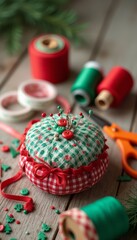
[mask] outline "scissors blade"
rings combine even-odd
[[[90,116],[89,114],[89,110],[91,110],[91,108],[85,107],[81,107],[82,111],[86,113],[92,120],[103,128],[105,126],[111,126],[112,124],[110,122],[103,118],[94,113]]]

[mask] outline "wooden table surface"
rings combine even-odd
[[[77,48],[73,46],[71,47],[70,61],[72,73],[68,81],[62,84],[57,85],[58,92],[65,96],[72,105],[73,112],[80,111],[73,98],[70,92],[70,87],[85,62],[89,60],[96,60],[100,62],[104,68],[106,74],[112,66],[118,65],[122,65],[129,69],[133,75],[135,82],[133,90],[121,106],[116,109],[111,109],[105,112],[99,112],[99,114],[120,125],[126,130],[137,132],[137,99],[136,95],[137,85],[137,0],[106,0],[102,1],[98,0],[95,1],[91,0],[82,1],[76,0],[72,1],[73,7],[78,13],[82,21],[88,22],[88,27],[83,31],[83,35],[86,39],[86,44]],[[46,223],[52,226],[52,230],[48,235],[48,239],[52,240],[54,239],[59,240],[58,227],[58,215],[50,209],[51,204],[57,207],[61,212],[69,208],[78,207],[88,204],[104,196],[111,195],[116,197],[123,201],[128,195],[131,190],[137,191],[136,180],[126,183],[121,183],[117,182],[117,178],[122,174],[121,155],[119,150],[115,143],[110,138],[106,136],[108,140],[110,162],[109,167],[107,172],[101,181],[93,187],[85,192],[74,195],[60,196],[56,196],[43,192],[35,186],[32,185],[25,175],[22,180],[9,187],[6,191],[18,194],[22,188],[26,187],[30,190],[30,194],[34,199],[36,210],[32,213],[27,215],[15,212],[14,208],[15,202],[7,200],[0,196],[0,222],[5,223],[5,217],[6,213],[3,209],[7,207],[14,217],[22,222],[19,226],[15,223],[11,224],[13,232],[9,235],[0,232],[0,239],[5,240],[15,237],[18,240],[31,240],[37,239],[37,234],[41,229],[42,222]],[[1,94],[10,90],[15,90],[22,81],[31,78],[28,55],[27,53],[26,42],[24,42],[24,49],[21,55],[16,57],[11,57],[7,54],[2,41],[0,47],[0,80]],[[2,162],[11,166],[11,170],[3,173],[2,180],[14,175],[18,170],[18,157],[13,159],[9,153],[4,153],[0,150],[0,158]],[[6,144],[10,145],[13,138],[4,132],[0,130],[0,139]],[[20,123],[8,123],[21,133],[28,121]],[[120,239],[127,240],[137,239],[136,234],[128,234]],[[31,235],[26,235],[27,230]],[[45,111],[49,113],[51,109]],[[31,38],[31,35],[25,41]]]

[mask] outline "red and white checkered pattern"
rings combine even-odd
[[[67,211],[61,214],[59,218],[59,230],[62,240],[66,240],[68,239],[66,235],[67,230],[67,226],[64,233],[64,224],[67,217],[69,217],[74,220],[78,227],[79,232],[84,236],[84,239],[82,240],[98,240],[99,238],[94,225],[93,223],[88,217],[85,213],[85,212],[77,208],[73,208],[73,209]],[[73,232],[76,237],[75,230],[75,228]]]
[[[94,168],[94,162],[92,163],[93,167],[91,172],[88,172],[83,170],[83,172],[78,174],[68,174],[66,180],[66,185],[64,188],[63,186],[58,184],[57,179],[53,172],[48,175],[48,176],[43,179],[41,179],[37,178],[34,174],[34,166],[33,162],[31,162],[27,161],[27,157],[20,155],[20,157],[19,164],[21,168],[23,168],[27,176],[30,180],[31,182],[44,191],[48,192],[52,194],[59,195],[71,194],[80,192],[90,187],[91,187],[99,181],[104,174],[108,165],[108,156],[104,159],[99,159],[95,161],[99,161],[98,168],[96,165]]]

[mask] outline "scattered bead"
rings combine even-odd
[[[58,117],[59,116],[62,114],[58,113]]]
[[[53,211],[55,208],[55,206],[51,205],[50,207]]]
[[[64,132],[63,130],[62,136],[68,140],[73,138],[74,134],[71,130],[65,130]]]
[[[3,232],[4,230],[4,225],[2,224],[0,224],[0,232]]]
[[[8,170],[11,168],[9,165],[3,164],[1,166],[2,170],[6,172]]]
[[[8,211],[9,209],[8,208],[4,208],[4,211]]]
[[[20,191],[21,195],[29,195],[29,190],[26,188],[24,188]]]
[[[3,144],[3,141],[0,140],[0,144]]]
[[[46,117],[46,113],[44,112],[40,115],[44,118]]]
[[[16,220],[16,224],[20,224],[20,221],[18,220]]]
[[[91,117],[93,114],[93,110],[89,110],[89,116]]]
[[[50,117],[53,117],[53,115],[54,114],[50,113]]]
[[[59,119],[57,123],[58,125],[59,126],[63,126],[64,128],[67,124],[67,120],[64,118],[60,119]]]
[[[45,232],[49,232],[51,229],[52,228],[48,225],[43,223],[42,226],[42,230]]]
[[[18,154],[19,156],[19,151],[17,151],[12,147],[10,147],[10,152],[13,158],[15,158]]]
[[[60,210],[55,210],[56,214],[60,214],[61,213]]]
[[[47,238],[47,237],[44,232],[39,232],[38,235],[37,240],[46,240]]]
[[[28,213],[28,212],[29,211],[25,210],[23,211],[26,216]]]
[[[27,230],[25,233],[26,235],[30,235],[30,234]]]
[[[16,212],[20,212],[24,209],[23,205],[18,203],[18,204],[15,205],[14,208],[16,211]]]
[[[12,214],[11,218],[9,215],[6,215],[6,222],[8,223],[12,223],[16,220],[15,219]]]
[[[58,126],[56,129],[56,130],[60,135],[65,129],[65,127],[61,126]]]
[[[10,217],[13,218],[14,218],[13,214],[9,214]]]
[[[9,224],[6,224],[4,228],[4,232],[7,234],[9,234],[13,231],[12,230]]]
[[[9,152],[10,149],[9,146],[5,145],[3,146],[2,146],[1,150],[4,152]]]

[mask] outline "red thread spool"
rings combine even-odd
[[[31,67],[32,76],[37,79],[41,79],[49,81],[55,84],[58,83],[63,82],[68,79],[69,73],[69,41],[64,37],[56,35],[50,34],[42,36],[36,38],[32,40],[29,46],[29,51]]]
[[[130,91],[133,85],[133,79],[129,72],[125,69],[122,67],[118,66],[111,69],[111,70],[101,83],[98,85],[97,90],[98,95],[95,100],[95,103],[98,108],[102,110],[105,110],[109,108],[110,106],[115,107],[119,106],[120,104],[128,94]]]

